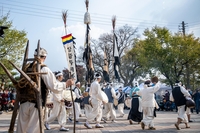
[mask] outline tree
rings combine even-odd
[[[104,59],[104,51],[105,51],[108,63],[109,69],[110,79],[113,80],[113,75],[114,77],[113,70],[113,33],[105,33],[101,35],[100,36],[98,40],[92,40],[91,42],[91,46],[93,58],[93,61],[95,72],[99,72],[103,73]],[[137,29],[132,28],[131,26],[125,25],[125,26],[118,28],[115,32],[118,38],[119,54],[119,58],[123,58],[122,57],[125,53],[125,51],[129,49],[133,46],[134,40],[134,39],[138,37],[137,33]],[[119,75],[124,77],[121,79],[126,79],[125,77],[128,75]],[[121,71],[120,74],[123,71],[124,67],[122,67],[123,68],[122,70],[121,67],[119,69]],[[130,62],[125,62],[122,64],[127,63],[132,63]],[[80,61],[80,56],[79,59]]]
[[[141,54],[140,55],[140,62],[143,66],[147,66],[149,70],[151,70],[160,71],[166,78],[168,82],[173,87],[173,83],[177,80],[184,80],[184,79],[186,72],[186,64],[188,64],[190,69],[190,70],[195,69],[196,66],[199,66],[199,61],[198,57],[200,53],[199,51],[200,47],[200,43],[199,38],[195,38],[193,34],[191,34],[184,36],[179,33],[171,34],[167,28],[163,28],[155,26],[151,30],[147,29],[144,32],[145,39],[144,40],[140,40],[137,45],[140,45],[142,49],[140,49]],[[192,73],[190,73],[191,75],[192,77]]]
[[[26,33],[24,30],[20,31],[12,27],[12,21],[9,21],[9,14],[6,15],[1,17],[0,20],[0,25],[8,27],[8,29],[4,30],[4,38],[0,38],[0,60],[8,69],[12,71],[14,69],[13,66],[10,65],[7,60],[8,60],[19,66],[21,65],[22,58],[24,54],[26,43],[27,42]],[[4,74],[4,72],[2,68],[0,66],[0,75]]]

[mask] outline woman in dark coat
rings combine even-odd
[[[136,94],[132,95],[134,91],[135,92],[140,90],[137,86],[137,85],[133,88],[132,88],[129,96],[132,98],[131,108],[129,113],[128,118],[130,124],[133,124],[132,120],[133,121],[138,122],[138,124],[140,123],[143,118],[143,115],[142,110],[140,113],[139,108],[139,103],[140,97],[137,95]]]

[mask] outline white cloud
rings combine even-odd
[[[106,32],[105,30],[100,28],[93,25],[92,27],[91,25],[91,30],[92,28],[91,33],[91,38],[93,39],[97,39],[101,36],[100,35]]]

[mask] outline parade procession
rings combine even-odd
[[[63,1],[51,2],[46,0],[29,3],[28,1],[10,0],[12,1],[1,0],[2,8],[0,22],[0,133],[58,133],[62,132],[79,133],[86,132],[93,133],[97,132],[102,133],[114,132],[119,133],[123,132],[127,133],[142,132],[200,132],[200,117],[199,113],[200,109],[200,89],[199,74],[200,37],[200,19],[196,17],[188,19],[180,16],[170,22],[164,21],[167,14],[173,8],[176,12],[176,4],[172,5],[165,1],[161,2],[151,0],[147,3],[129,0],[122,2],[111,0],[112,1],[101,0],[93,1],[85,0]],[[200,4],[199,1],[192,2],[186,0],[193,8],[200,11],[196,5]],[[171,26],[177,27],[180,22],[179,32],[172,30]],[[135,15],[142,19],[137,19],[131,18]],[[148,15],[143,17],[143,9]],[[152,15],[152,20],[146,20]],[[61,8],[56,8],[58,4]],[[185,23],[184,19],[190,23]],[[190,24],[190,28],[185,28]],[[188,4],[182,4],[183,7]],[[144,9],[148,7],[147,11]],[[29,22],[31,23],[26,27]]]

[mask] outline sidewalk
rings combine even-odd
[[[158,133],[162,132],[163,133],[175,133],[179,132],[184,133],[200,133],[200,116],[195,113],[191,114],[191,120],[193,120],[193,122],[189,123],[189,124],[191,128],[187,129],[185,128],[185,124],[181,124],[180,127],[183,129],[179,130],[176,130],[174,123],[176,122],[177,118],[177,113],[175,112],[157,111],[157,116],[154,121],[155,126],[157,130],[142,130],[140,124],[136,123],[131,124],[130,126],[128,119],[127,121],[127,115],[129,111],[130,110],[125,110],[126,115],[122,118],[117,117],[116,123],[112,123],[109,121],[106,123],[101,122],[104,126],[104,128],[94,128],[95,124],[91,124],[93,127],[93,129],[88,129],[84,127],[84,123],[86,119],[85,116],[81,117],[80,122],[79,124],[76,124],[76,133],[131,133],[148,132],[146,133],[154,132]],[[5,111],[4,113],[0,115],[0,133],[7,133],[9,126],[11,118],[12,112],[7,113]],[[51,130],[45,130],[45,133],[65,133],[60,131],[59,130],[59,126],[57,121],[54,121],[54,122],[50,124]],[[67,133],[73,133],[73,123],[68,123],[65,126],[71,130]]]

